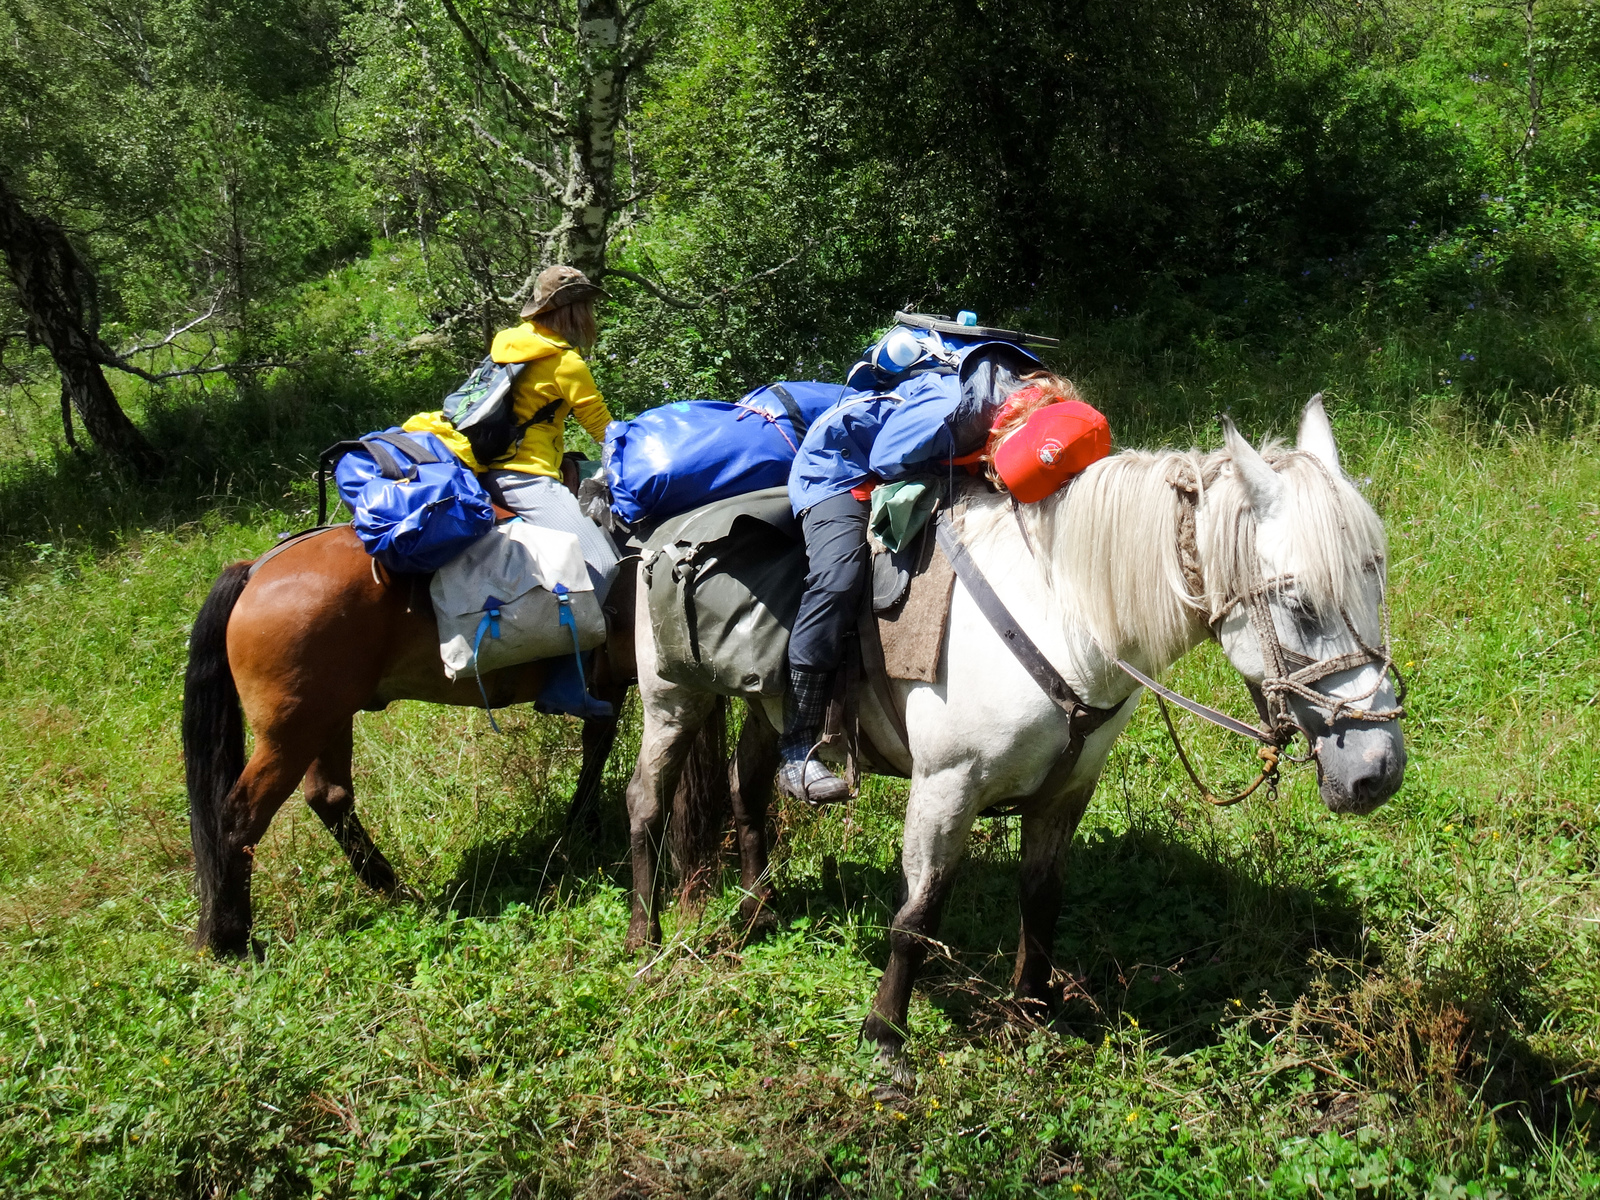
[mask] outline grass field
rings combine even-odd
[[[576,725],[525,714],[494,735],[480,713],[403,705],[357,719],[357,790],[367,827],[424,899],[389,903],[363,892],[310,812],[287,806],[257,855],[258,961],[225,965],[197,955],[177,723],[187,627],[219,568],[307,522],[306,453],[399,402],[379,390],[326,413],[269,393],[252,402],[262,444],[242,467],[198,454],[161,493],[82,473],[23,420],[0,472],[0,1132],[0,1191],[13,1196],[657,1196],[661,1195],[1564,1196],[1600,1193],[1600,627],[1600,435],[1594,395],[1567,396],[1495,422],[1433,383],[1437,364],[1395,354],[1348,369],[1322,358],[1344,456],[1391,530],[1395,655],[1411,680],[1408,781],[1393,802],[1367,818],[1333,818],[1303,770],[1276,797],[1217,812],[1195,803],[1148,706],[1118,745],[1070,860],[1057,954],[1071,997],[1049,1026],[1023,1021],[1004,995],[1015,936],[1015,822],[982,822],[948,910],[947,945],[913,1000],[915,1095],[886,1101],[856,1033],[886,948],[904,784],[875,780],[847,811],[779,811],[775,861],[783,931],[751,946],[733,938],[731,886],[644,960],[626,956],[621,790],[632,764],[626,736],[608,769],[603,843],[569,848],[556,837],[576,768]],[[1309,367],[1233,364],[1176,378],[1126,366],[1083,376],[1125,441],[1216,439],[1170,416],[1233,402],[1249,433],[1283,427]],[[1245,698],[1219,655],[1203,648],[1174,672],[1179,685],[1238,711]],[[149,418],[205,437],[240,408],[194,395]],[[1183,727],[1211,776],[1244,775],[1249,751],[1195,725]]]

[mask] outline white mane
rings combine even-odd
[[[1083,627],[1107,653],[1119,657],[1135,653],[1160,668],[1176,660],[1202,635],[1206,624],[1219,618],[1258,575],[1257,524],[1247,491],[1226,449],[1209,453],[1129,450],[1094,463],[1067,488],[1038,503],[1020,506],[1029,538],[1042,560],[1047,584],[1066,621]],[[1285,483],[1284,510],[1288,543],[1274,556],[1295,579],[1298,597],[1322,611],[1347,610],[1366,638],[1377,640],[1376,615],[1366,597],[1372,567],[1382,573],[1386,543],[1381,521],[1355,488],[1308,453],[1268,443],[1262,455]],[[1204,592],[1191,593],[1180,556],[1179,535],[1183,498],[1168,480],[1198,481],[1197,547]],[[980,537],[1008,514],[1005,496],[971,497],[972,536]]]

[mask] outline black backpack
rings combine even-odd
[[[461,386],[446,397],[442,406],[444,419],[468,440],[478,466],[483,470],[514,453],[529,427],[551,420],[564,402],[560,399],[551,401],[539,409],[526,421],[518,424],[513,421],[512,384],[526,363],[499,363],[487,356]]]

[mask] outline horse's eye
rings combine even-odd
[[[1315,606],[1293,595],[1285,597],[1285,606],[1289,615],[1296,625],[1305,630],[1311,630],[1316,628],[1321,624]]]

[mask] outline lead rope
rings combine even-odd
[[[1215,807],[1226,807],[1234,805],[1249,797],[1265,782],[1276,799],[1281,748],[1273,744],[1263,744],[1257,751],[1257,756],[1265,763],[1257,777],[1241,791],[1229,797],[1219,797],[1201,780],[1191,764],[1174,725],[1164,698],[1156,694],[1157,703],[1173,744],[1181,762],[1204,802]]]

